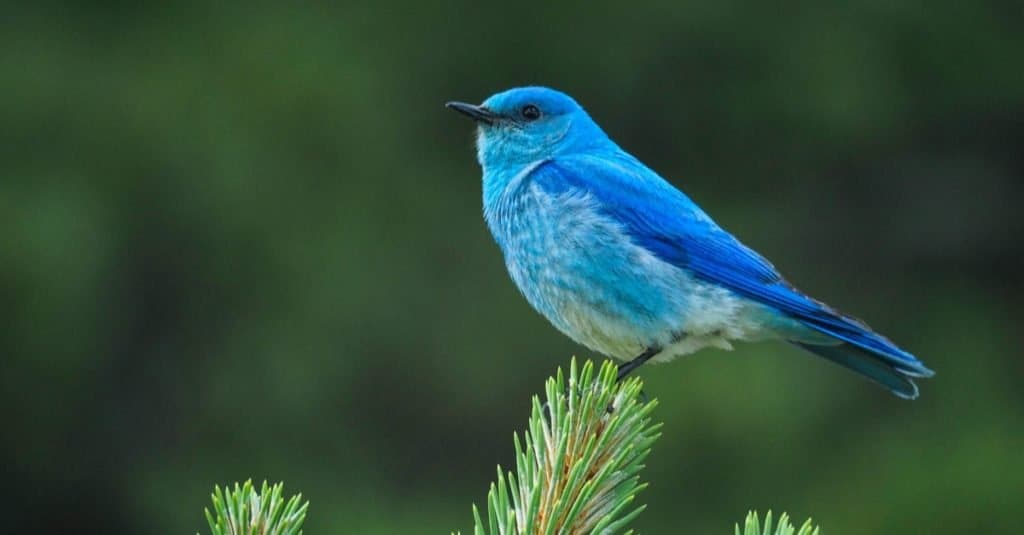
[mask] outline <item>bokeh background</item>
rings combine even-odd
[[[471,124],[441,106],[448,99],[478,101],[507,86],[542,83],[569,91],[625,147],[690,194],[725,226],[768,257],[797,285],[870,323],[917,354],[938,373],[912,404],[784,344],[750,344],[730,353],[713,350],[641,373],[665,426],[646,469],[648,509],[634,525],[644,533],[727,533],[748,508],[786,510],[799,518],[813,516],[831,533],[1012,533],[1024,502],[1024,361],[1021,357],[1024,165],[1024,15],[1016,2],[849,2],[839,6],[698,0],[689,2],[485,3],[99,3],[25,3],[6,6],[0,37],[0,376],[4,531],[25,532],[66,524],[81,532],[173,534],[206,530],[202,512],[214,483],[269,478],[311,499],[307,533],[440,533],[471,528],[470,504],[482,504],[496,464],[512,462],[512,432],[524,428],[531,396],[570,355],[593,356],[556,332],[517,295],[482,220]]]

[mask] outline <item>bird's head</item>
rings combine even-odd
[[[608,143],[607,137],[576,101],[566,94],[545,87],[523,87],[508,90],[491,96],[479,105],[450,101],[446,106],[473,119],[478,125],[477,149],[479,162],[486,169],[517,169],[536,161],[587,148],[602,143]]]

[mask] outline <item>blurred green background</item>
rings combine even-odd
[[[647,465],[641,532],[725,533],[752,507],[814,517],[831,533],[1012,533],[1024,501],[1024,361],[1021,357],[1024,164],[1024,16],[1017,2],[851,2],[840,6],[693,1],[587,5],[387,2],[374,4],[42,3],[6,6],[0,41],[0,335],[4,530],[31,531],[63,521],[85,533],[195,533],[213,484],[269,477],[312,500],[307,533],[442,533],[471,527],[470,503],[482,504],[496,463],[512,463],[512,432],[525,426],[530,397],[570,355],[594,356],[556,332],[517,295],[483,222],[471,124],[441,106],[449,99],[476,101],[509,86],[540,83],[569,91],[625,147],[689,193],[723,225],[767,256],[799,287],[870,322],[939,372],[912,404],[784,344],[746,345],[731,354],[714,350],[641,372],[666,428]]]

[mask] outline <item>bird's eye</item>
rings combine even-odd
[[[541,115],[539,108],[534,105],[530,104],[523,107],[520,112],[523,118],[528,121],[532,121],[538,119]]]

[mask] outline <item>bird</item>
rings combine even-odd
[[[476,124],[476,157],[482,169],[483,218],[503,255],[508,273],[529,304],[565,335],[587,348],[620,361],[617,374],[620,380],[646,362],[662,362],[706,348],[732,349],[733,343],[772,340],[786,341],[872,380],[901,398],[914,399],[920,394],[914,380],[935,375],[922,362],[861,321],[803,293],[787,281],[769,261],[722,228],[690,198],[613,141],[571,96],[548,87],[526,86],[495,93],[478,105],[455,100],[444,106],[471,118]]]

